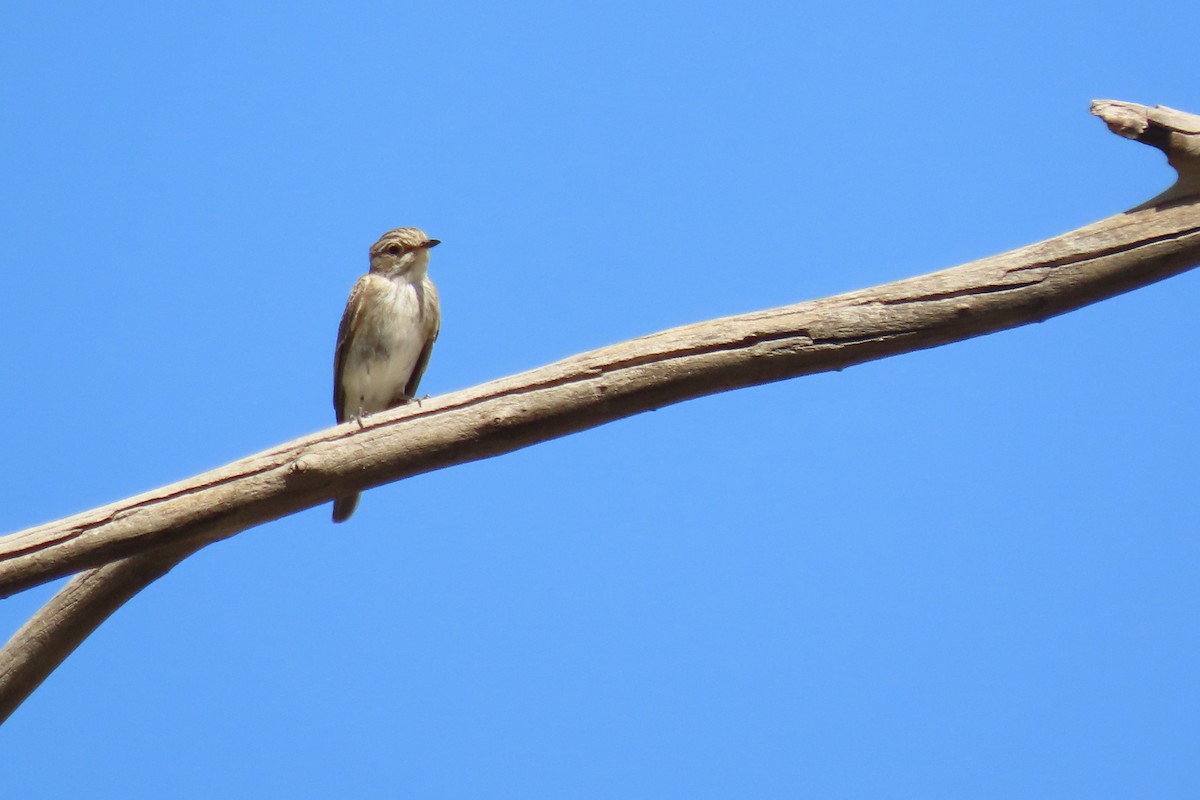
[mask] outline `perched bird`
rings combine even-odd
[[[334,409],[339,423],[405,404],[414,398],[440,329],[440,306],[437,291],[427,273],[430,249],[440,243],[417,228],[407,227],[387,231],[370,249],[370,270],[355,283],[339,327],[334,364]],[[334,500],[332,518],[335,523],[349,519],[360,497],[357,493]]]

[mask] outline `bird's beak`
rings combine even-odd
[[[431,248],[436,246],[441,243],[441,240],[435,239],[429,239],[424,245],[425,248]]]

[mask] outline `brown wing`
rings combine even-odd
[[[350,343],[351,333],[362,312],[363,302],[370,276],[365,274],[355,283],[348,300],[338,331],[334,363],[334,378],[333,401],[337,421],[340,423],[348,420],[343,411],[345,397],[342,374]]]
[[[407,384],[404,391],[407,398],[415,398],[417,389],[424,372],[427,368],[435,339],[429,339],[420,354],[413,371]]]
[[[432,350],[440,332],[440,302],[436,287],[426,276],[420,287],[423,325],[426,339],[404,391],[407,398],[414,398],[420,381],[428,365]]]

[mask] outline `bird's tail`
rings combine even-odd
[[[346,496],[335,499],[333,504],[332,519],[333,523],[340,523],[346,521],[353,513],[358,503],[359,497],[359,493]]]

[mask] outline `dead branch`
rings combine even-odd
[[[117,607],[195,550],[241,531],[353,491],[506,452],[662,406],[726,390],[837,369],[1039,321],[1185,271],[1200,262],[1200,117],[1169,109],[1097,100],[1091,110],[1119,134],[1162,149],[1180,176],[1173,188],[1142,206],[1047,241],[943,271],[823,299],[681,327],[593,351],[534,370],[373,416],[363,429],[345,424],[301,438],[169,486],[0,539],[0,597],[85,569],[11,638],[0,654],[0,720],[6,718],[66,656]]]

